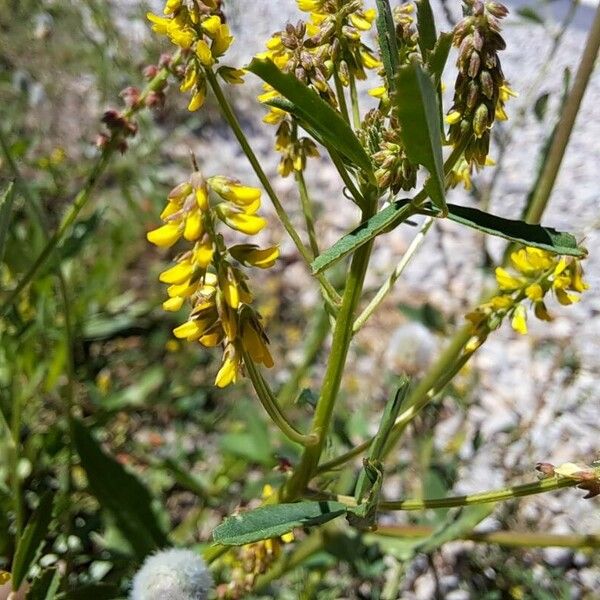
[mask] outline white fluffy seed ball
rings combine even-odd
[[[213,579],[203,559],[191,550],[179,549],[169,549],[158,552],[147,558],[133,580],[131,595],[131,600],[207,600],[209,592],[213,586]]]

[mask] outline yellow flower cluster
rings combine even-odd
[[[268,341],[260,320],[260,315],[250,306],[253,298],[247,284],[247,277],[240,267],[271,268],[280,254],[277,247],[261,248],[253,244],[239,244],[226,247],[223,235],[218,233],[219,221],[235,231],[254,236],[265,227],[267,221],[256,214],[260,206],[261,190],[246,186],[233,179],[221,176],[206,179],[197,171],[188,180],[175,187],[169,194],[167,204],[161,215],[164,225],[147,233],[148,241],[160,247],[169,248],[182,238],[192,246],[175,257],[175,265],[160,274],[160,281],[167,284],[168,299],[162,304],[166,311],[178,311],[186,300],[191,304],[189,319],[172,331],[177,338],[198,342],[207,347],[222,345],[224,350],[222,364],[214,383],[220,388],[236,381],[242,372],[244,355],[248,354],[252,360],[268,367],[274,366],[268,347]]]
[[[490,300],[467,315],[467,319],[472,323],[475,336],[471,345],[475,347],[483,343],[489,332],[499,327],[506,316],[510,317],[513,329],[522,334],[527,334],[527,312],[523,302],[529,301],[537,318],[548,321],[552,319],[546,307],[545,299],[548,294],[553,294],[561,305],[568,305],[579,301],[579,294],[585,291],[588,287],[584,280],[581,264],[575,257],[560,257],[540,249],[527,247],[511,253],[512,272],[502,267],[498,267],[495,273],[499,292]]]
[[[175,45],[184,51],[185,66],[183,79],[179,91],[192,93],[188,107],[189,111],[196,111],[203,105],[206,95],[206,84],[205,69],[211,69],[225,53],[233,42],[233,38],[220,10],[218,0],[199,0],[192,3],[181,0],[167,0],[163,11],[165,16],[160,16],[147,12],[147,17],[152,23],[153,31],[168,38]],[[218,75],[227,82],[232,84],[243,83],[243,70],[222,66],[217,71]]]

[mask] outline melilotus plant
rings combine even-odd
[[[494,166],[489,147],[496,121],[509,120],[512,90],[500,63],[505,44],[500,31],[508,9],[495,1],[465,0],[462,19],[448,32],[438,32],[429,0],[418,0],[391,7],[389,0],[377,0],[375,9],[365,7],[362,0],[296,0],[306,19],[284,26],[265,42],[265,50],[242,69],[227,64],[227,53],[233,41],[222,0],[167,0],[162,15],[148,14],[153,31],[177,48],[145,71],[147,87],[124,90],[125,109],[107,111],[102,119],[107,129],[97,139],[99,158],[54,233],[46,236],[41,252],[3,296],[0,311],[4,318],[48,264],[56,271],[63,304],[68,347],[73,346],[68,294],[63,270],[49,262],[87,204],[111,160],[137,132],[136,116],[145,108],[165,106],[167,86],[175,84],[188,99],[188,111],[199,111],[210,94],[262,186],[254,187],[236,179],[235,164],[225,173],[203,173],[193,158],[188,177],[174,183],[156,227],[147,233],[148,242],[168,251],[169,262],[158,278],[167,286],[163,308],[179,319],[172,335],[220,354],[220,365],[211,376],[217,388],[248,384],[273,425],[296,451],[297,460],[280,460],[278,482],[266,485],[251,509],[240,509],[217,525],[202,552],[213,573],[184,549],[154,555],[134,580],[133,597],[151,600],[174,590],[183,597],[205,598],[214,577],[220,597],[238,598],[267,586],[331,545],[340,536],[350,544],[359,539],[385,544],[411,539],[410,553],[430,551],[457,538],[516,546],[564,544],[581,547],[598,544],[598,539],[513,532],[473,533],[495,502],[576,486],[587,491],[586,499],[600,494],[600,465],[536,463],[537,477],[528,483],[461,496],[390,499],[385,477],[393,456],[406,441],[405,432],[425,407],[434,403],[504,321],[520,334],[527,335],[528,319],[551,320],[552,301],[568,307],[587,289],[581,263],[588,253],[573,235],[540,225],[597,55],[600,42],[600,9],[596,14],[580,63],[546,153],[536,185],[524,208],[522,220],[506,219],[480,209],[446,202],[447,190],[462,185],[469,190],[473,173]],[[506,259],[495,267],[495,284],[470,311],[423,375],[415,381],[403,376],[392,380],[374,437],[341,451],[330,444],[336,411],[344,401],[344,372],[354,337],[380,307],[439,219],[507,240]],[[305,360],[283,380],[272,375],[285,361],[270,350],[268,330],[255,302],[252,279],[257,269],[271,269],[280,257],[278,247],[261,247],[251,239],[270,224],[259,212],[265,194],[323,300],[316,335],[307,340]],[[68,451],[61,506],[68,505],[78,455],[90,493],[108,511],[139,563],[154,551],[175,543],[155,516],[149,491],[102,450],[82,422],[76,403],[71,364],[66,406]],[[21,471],[22,402],[14,402],[9,420],[0,412],[9,440],[14,555],[9,574],[0,572],[0,584],[11,578],[14,591],[28,578],[58,508],[51,492],[40,494],[37,509],[27,516]],[[252,78],[263,81],[257,117],[272,126],[279,176],[295,179],[304,224],[297,230],[243,130],[227,89]],[[327,248],[319,238],[312,194],[304,177],[318,159],[332,161],[344,192],[329,205],[353,203],[361,213],[353,229]],[[398,227],[421,224],[405,254],[374,295],[363,292],[375,240]],[[386,512],[460,508],[437,528],[414,531],[380,520]],[[8,217],[17,193],[28,198],[27,184],[2,137],[3,156],[15,179],[0,201],[0,259],[6,246]],[[52,598],[77,569],[77,556],[68,550],[64,572],[44,571],[31,588],[39,598]],[[308,395],[301,380],[329,334],[332,340],[320,386]],[[446,102],[442,80],[448,64],[457,66],[451,102]],[[308,424],[289,405],[298,397],[313,408]],[[370,83],[371,111],[361,108],[357,82]],[[204,487],[180,469],[177,479],[204,491]],[[74,529],[68,509],[63,524],[66,536]],[[260,3],[249,3],[245,10],[260,10]],[[224,489],[212,485],[213,496]]]
[[[599,492],[598,469],[570,466],[541,468],[544,476],[540,482],[458,498],[389,501],[382,498],[386,458],[401,441],[406,426],[454,377],[506,318],[520,334],[526,334],[529,313],[542,320],[551,320],[546,301],[553,296],[564,306],[577,302],[586,288],[580,262],[588,254],[572,235],[539,225],[537,217],[511,221],[477,209],[448,204],[445,191],[458,184],[470,185],[472,171],[494,164],[489,155],[491,129],[497,120],[508,120],[507,101],[514,95],[501,67],[501,22],[509,12],[500,2],[466,1],[463,18],[450,33],[437,33],[429,1],[403,4],[392,10],[387,0],[378,0],[376,9],[365,9],[361,0],[298,0],[298,7],[307,14],[306,21],[286,25],[266,42],[266,49],[241,70],[222,64],[232,39],[220,2],[169,0],[162,16],[149,15],[153,30],[179,47],[177,70],[173,71],[182,92],[190,94],[189,111],[200,110],[209,88],[321,293],[331,322],[331,348],[309,429],[290,422],[264,368],[277,368],[261,318],[253,304],[251,269],[269,269],[279,257],[277,247],[260,248],[249,239],[268,225],[259,212],[263,190],[243,184],[233,174],[202,174],[197,168],[169,193],[160,227],[148,233],[148,240],[161,248],[175,247],[174,264],[159,276],[168,287],[164,310],[177,311],[188,305],[186,321],[173,330],[175,337],[222,350],[222,361],[214,385],[224,387],[247,378],[272,421],[289,440],[304,447],[298,463],[289,466],[286,480],[279,490],[270,490],[261,507],[232,515],[216,528],[208,557],[237,554],[240,567],[234,569],[225,593],[235,596],[278,575],[322,543],[324,524],[345,517],[351,527],[375,531],[380,511],[475,505],[577,485],[589,488],[589,497]],[[426,216],[419,235],[421,240],[435,219],[446,219],[513,242],[507,265],[496,267],[497,288],[466,316],[467,321],[420,382],[402,379],[392,391],[375,437],[338,457],[323,457],[353,337],[375,311],[402,271],[398,269],[362,313],[363,289],[374,240],[418,215]],[[268,110],[263,120],[276,128],[274,150],[280,154],[279,175],[296,179],[306,224],[307,247],[291,221],[245,135],[223,86],[241,84],[251,74],[262,79],[264,91],[257,99]],[[339,202],[353,202],[362,212],[358,226],[327,249],[321,249],[315,228],[311,197],[303,175],[312,157],[329,155],[345,187]],[[452,106],[444,108],[441,78],[454,47],[457,71]],[[361,111],[356,81],[377,81],[369,93],[380,101],[376,109]],[[355,472],[354,496],[335,494],[336,484],[348,468]],[[282,537],[302,526],[307,533],[281,558]],[[336,287],[328,276],[334,263],[347,260],[344,284]],[[376,26],[377,47],[369,47],[366,34]],[[402,269],[416,254],[416,243],[402,260]],[[225,227],[241,233],[240,241],[222,233]],[[349,461],[362,456],[362,470]]]

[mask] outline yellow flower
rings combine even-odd
[[[244,264],[249,264],[259,268],[266,269],[273,266],[279,256],[279,250],[277,246],[261,249],[257,246],[252,244],[243,244],[241,245],[232,246],[229,250],[230,253],[235,259]]]
[[[523,282],[519,279],[513,276],[507,271],[503,267],[498,267],[495,271],[496,280],[501,290],[513,290],[517,289],[521,286]]]
[[[513,329],[519,333],[523,335],[527,333],[527,324],[526,313],[525,309],[522,305],[518,305],[514,311],[511,323]]]
[[[237,381],[239,364],[235,360],[227,356],[223,362],[215,380],[215,385],[220,388],[225,387]]]
[[[217,58],[225,53],[230,46],[234,39],[230,32],[229,28],[227,24],[221,24],[214,35],[213,42],[211,48],[212,55]]]
[[[206,95],[206,91],[204,86],[198,86],[194,94],[193,94],[187,107],[190,112],[194,112],[200,108],[204,103]]]
[[[10,573],[6,572],[7,571],[0,570],[0,585],[3,585],[9,581],[10,581],[11,577]]]
[[[181,236],[182,232],[178,224],[173,223],[169,223],[147,233],[147,240],[159,247],[169,247],[176,243]]]
[[[264,364],[267,368],[271,368],[274,363],[267,345],[268,340],[263,337],[263,333],[256,330],[250,320],[245,320],[242,326],[242,342],[244,347],[254,362]]]
[[[206,67],[210,67],[214,63],[214,59],[210,49],[207,43],[203,40],[198,40],[196,47],[195,52],[199,59],[202,65]]]
[[[205,19],[201,23],[201,27],[204,32],[210,36],[214,37],[218,35],[220,28],[222,24],[220,17],[216,15],[212,15]]]
[[[168,299],[163,302],[162,306],[165,311],[174,312],[180,310],[184,302],[184,297],[177,296]]]
[[[159,277],[159,281],[169,284],[181,284],[189,279],[194,269],[194,267],[189,260],[185,260],[178,263],[174,266],[161,273]]]
[[[227,206],[221,204],[216,207],[217,214],[222,221],[232,229],[239,231],[248,235],[255,235],[261,231],[266,225],[266,220],[259,216],[239,212]]]

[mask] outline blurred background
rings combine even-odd
[[[16,394],[23,404],[21,469],[25,501],[54,484],[66,451],[62,442],[64,397],[71,384],[80,414],[118,460],[137,473],[148,486],[173,543],[190,546],[208,542],[214,526],[241,502],[260,497],[264,481],[279,481],[275,466],[296,459],[296,450],[270,430],[262,410],[245,384],[223,391],[211,386],[218,366],[217,354],[173,339],[170,331],[180,319],[159,309],[165,291],[157,279],[167,260],[145,241],[145,232],[156,226],[167,192],[189,174],[191,151],[206,175],[222,174],[259,184],[211,98],[197,114],[186,111],[186,99],[172,86],[164,108],[143,112],[129,151],[113,160],[83,215],[39,279],[25,290],[11,316],[0,324],[0,406],[6,415]],[[591,252],[583,267],[591,289],[573,307],[552,306],[553,323],[530,322],[530,334],[522,337],[507,326],[496,332],[439,401],[416,420],[385,479],[389,498],[467,493],[532,479],[536,461],[590,463],[599,457],[600,279],[600,230],[598,158],[600,151],[600,71],[596,71],[587,91],[544,223],[574,233]],[[149,31],[145,11],[161,12],[162,3],[127,0],[0,0],[0,190],[19,170],[29,192],[18,196],[0,276],[1,289],[10,289],[34,259],[81,186],[97,154],[94,143],[103,110],[120,107],[119,91],[130,85],[143,86],[142,70],[170,48]],[[420,376],[493,278],[492,266],[505,249],[502,242],[440,220],[382,308],[357,337],[345,378],[330,455],[346,443],[359,443],[375,432],[393,377],[403,372]],[[581,53],[595,5],[575,2],[509,1],[510,16],[505,20],[503,70],[518,96],[508,104],[509,121],[495,126],[492,156],[498,164],[474,177],[472,190],[453,189],[450,202],[482,206],[501,216],[519,217],[536,176],[540,158]],[[391,569],[403,565],[402,599],[600,598],[600,561],[592,553],[568,549],[518,550],[453,541],[440,551],[403,561],[405,548],[360,547],[351,564],[332,569],[331,556],[320,557],[318,598],[380,598]],[[323,337],[315,362],[301,372],[301,387],[318,391],[330,339],[323,335],[322,304],[309,275],[265,199],[263,211],[272,223],[263,241],[280,244],[282,259],[254,284],[277,364],[269,376],[275,388],[283,385],[302,359],[306,339]],[[108,599],[123,595],[130,572],[127,542],[83,490],[75,465],[76,528],[68,540],[57,534],[45,548],[44,559],[49,566],[71,553],[80,585],[106,585]],[[500,505],[479,528],[588,534],[600,532],[598,503],[584,500],[576,489]],[[224,8],[236,39],[226,63],[242,67],[273,32],[302,16],[293,2],[227,0]],[[261,121],[264,110],[254,98],[262,87],[250,74],[245,85],[229,87],[244,129],[290,214],[301,229],[302,217],[294,181],[277,176],[278,155],[272,152],[274,129]],[[321,247],[327,247],[356,224],[359,215],[344,197],[335,169],[325,158],[309,161],[306,176],[317,210],[317,230]],[[378,238],[365,288],[373,293],[397,263],[417,229],[405,226]],[[0,434],[0,569],[12,554],[7,437]],[[447,32],[460,17],[459,1],[433,1],[438,28]],[[395,513],[389,522],[436,524],[440,510],[423,516]],[[59,264],[64,271],[70,298],[67,312],[52,273]],[[276,597],[295,598],[304,575],[294,573]],[[294,409],[305,420],[311,415],[310,391]],[[363,112],[377,104],[364,84],[360,97]],[[72,323],[72,340],[64,338],[65,317]],[[444,77],[450,95],[454,76],[450,67]],[[73,377],[69,377],[69,346],[73,354]]]

